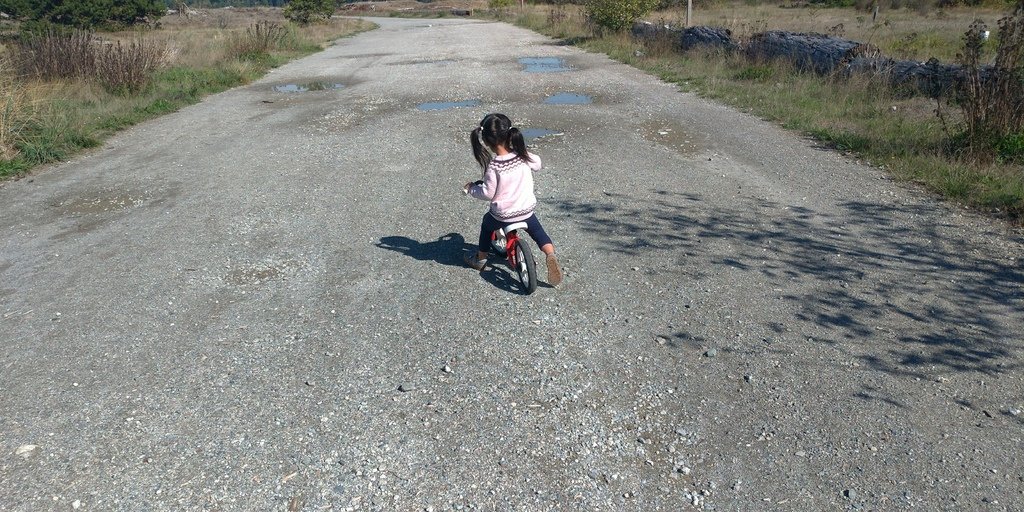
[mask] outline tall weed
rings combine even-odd
[[[50,27],[38,32],[23,32],[14,46],[13,59],[16,68],[21,75],[46,80],[66,79],[90,76],[94,74],[96,67],[96,54],[93,33],[81,30],[60,30]]]
[[[254,60],[259,61],[266,60],[272,51],[281,48],[289,32],[281,25],[270,21],[260,21],[246,28],[245,33],[233,33],[229,42],[229,55],[244,60]]]
[[[986,70],[982,58],[982,51],[988,32],[983,22],[974,22],[964,36],[964,51],[959,57],[966,72],[966,78],[959,102],[964,113],[965,141],[972,156],[983,159],[990,156],[1000,146],[1006,146],[1019,137],[1024,127],[1024,0],[1019,0],[1013,13],[999,20],[998,41],[994,65]]]
[[[154,73],[166,62],[167,46],[164,42],[138,37],[126,44],[119,41],[101,46],[97,51],[96,66],[96,79],[109,91],[120,94],[130,94],[142,91],[150,84]]]

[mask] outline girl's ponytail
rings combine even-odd
[[[512,150],[518,157],[527,162],[533,161],[528,152],[523,134],[519,129],[513,126],[508,131],[508,148]]]
[[[486,169],[492,158],[491,152],[487,149],[481,141],[482,133],[482,128],[479,126],[472,131],[470,136],[473,153],[475,158],[482,168]]]

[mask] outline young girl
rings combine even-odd
[[[528,152],[523,135],[507,116],[495,113],[486,115],[478,127],[471,132],[471,142],[474,156],[484,170],[483,181],[465,184],[464,192],[478,199],[490,201],[490,210],[483,217],[479,239],[478,253],[466,253],[465,264],[477,270],[482,270],[486,264],[490,242],[491,233],[498,228],[517,222],[526,222],[528,232],[546,256],[548,284],[557,285],[562,281],[562,273],[555,255],[554,245],[535,215],[536,200],[532,173],[541,169],[541,161],[539,157]]]

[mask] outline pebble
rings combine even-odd
[[[19,447],[15,450],[15,455],[20,456],[25,459],[27,459],[33,456],[38,448],[38,445],[30,444],[26,444]]]
[[[852,500],[856,499],[857,495],[856,491],[852,489],[848,489],[843,491],[843,496],[850,500]]]
[[[1022,411],[1021,409],[1017,408],[1010,408],[1008,412],[1013,416],[1017,416],[1021,415]]]
[[[753,376],[751,375],[744,375],[744,379],[747,383],[751,383],[753,379]]]
[[[411,391],[415,389],[415,385],[406,383],[398,385],[398,390],[401,392],[407,392]]]
[[[704,356],[707,357],[711,358],[716,357],[718,353],[717,349],[713,348],[711,348],[704,353]]]
[[[72,504],[73,509],[77,510],[78,509],[81,507],[81,501],[79,500],[75,500]]]
[[[453,372],[452,368],[448,365],[445,365],[442,369],[443,372],[449,374],[453,373]]]

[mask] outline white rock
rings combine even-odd
[[[77,510],[78,509],[81,507],[81,501],[79,500],[75,500],[72,504],[73,509]]]
[[[38,446],[33,444],[26,444],[19,447],[15,450],[15,454],[22,457],[26,459],[30,458],[35,452],[38,448]]]

